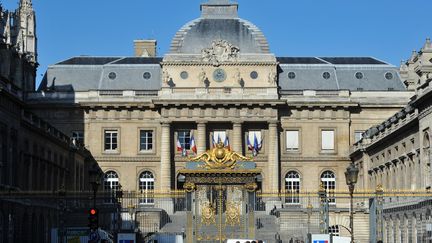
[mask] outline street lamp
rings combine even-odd
[[[100,175],[99,171],[98,171],[94,168],[89,171],[89,173],[90,183],[92,187],[93,193],[93,208],[96,208],[96,196],[98,188],[100,184]]]
[[[310,201],[310,198],[308,198],[307,212],[308,216],[307,227],[307,232],[308,238],[310,233],[310,228],[311,218],[313,207]]]
[[[320,201],[320,223],[319,221],[320,229],[320,233],[322,234],[326,234],[328,233],[329,223],[329,201],[328,201],[326,188],[324,186],[322,182],[321,182],[318,194]]]
[[[348,185],[350,194],[350,215],[351,243],[354,243],[354,236],[353,209],[353,194],[355,186],[357,182],[359,171],[359,170],[355,165],[354,163],[351,163],[347,168],[345,172],[346,184]]]

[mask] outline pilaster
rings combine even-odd
[[[170,190],[171,186],[170,187],[171,173],[171,161],[170,157],[171,153],[170,136],[171,128],[171,124],[167,122],[163,122],[162,124],[161,122],[161,155],[160,172],[160,176],[159,187],[160,191],[166,192]]]
[[[269,135],[268,142],[269,140],[268,149],[268,163],[265,189],[270,192],[277,192],[279,189],[279,163],[278,159],[279,155],[278,140],[278,135],[277,133],[278,129],[278,125],[277,121],[270,121],[269,124]]]
[[[204,153],[206,150],[206,122],[204,121],[198,121],[197,124],[197,138],[196,142],[197,146],[197,153],[200,154]]]
[[[242,124],[240,121],[236,121],[234,122],[233,123],[233,134],[232,147],[233,151],[235,151],[242,154],[243,151],[242,146]]]

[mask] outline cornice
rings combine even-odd
[[[202,62],[186,61],[180,60],[182,61],[165,61],[161,62],[162,67],[163,66],[205,66],[214,67],[216,66],[211,63],[207,62]],[[240,62],[232,62],[220,63],[217,67],[224,66],[275,66],[279,64],[278,62],[268,61],[270,62],[255,62],[247,61],[243,62],[239,61]]]

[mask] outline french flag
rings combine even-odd
[[[253,151],[254,148],[252,144],[250,143],[249,136],[247,136],[247,144],[248,150]]]
[[[180,139],[177,139],[176,148],[178,152],[183,152],[183,149],[181,144],[179,140]]]
[[[256,136],[256,134],[254,134],[254,140],[252,145],[250,142],[249,137],[248,135],[247,142],[248,150],[252,151],[254,157],[256,157],[261,149],[262,147],[262,139],[261,142],[258,142],[258,140]]]
[[[190,146],[192,151],[196,154],[197,154],[197,148],[194,137],[192,134],[191,139]]]
[[[225,137],[224,146],[229,150],[231,150],[229,140],[227,136]]]
[[[215,148],[218,142],[216,141],[213,134],[212,134],[213,148]]]

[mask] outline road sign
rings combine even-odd
[[[91,231],[89,235],[89,242],[98,242],[100,239],[100,234],[99,236],[98,231]]]
[[[330,243],[330,236],[325,234],[313,234],[312,237],[312,243]]]

